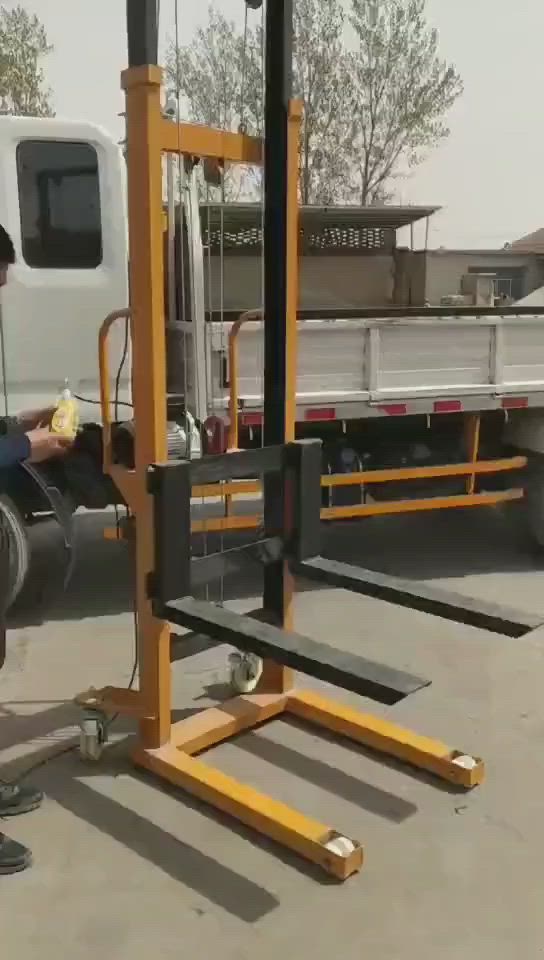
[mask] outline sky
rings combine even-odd
[[[444,208],[431,221],[429,245],[433,247],[496,248],[544,225],[544,133],[542,57],[542,37],[544,29],[544,1],[536,0],[427,0],[428,21],[439,30],[441,54],[455,65],[464,80],[465,92],[449,115],[450,138],[408,177],[396,183],[398,202],[435,205]],[[119,139],[124,125],[117,115],[124,109],[118,76],[126,64],[125,0],[18,0],[42,20],[54,50],[45,65],[57,115],[98,123]],[[179,0],[179,42],[186,43],[207,17],[207,0]],[[163,50],[168,36],[173,36],[175,0],[161,0],[161,45]],[[243,22],[244,0],[215,0],[227,17]],[[4,7],[14,7],[17,3],[4,1]]]

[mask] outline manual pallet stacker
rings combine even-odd
[[[129,315],[132,335],[135,430],[135,468],[129,471],[115,464],[110,447],[106,339],[116,315],[109,318],[101,336],[101,368],[106,466],[135,518],[139,688],[129,691],[111,687],[81,695],[77,701],[91,710],[129,715],[139,720],[134,760],[140,765],[305,857],[341,880],[360,869],[364,853],[359,843],[223,774],[201,759],[202,752],[232,736],[286,712],[469,789],[482,782],[484,769],[482,760],[319,695],[294,688],[294,669],[383,703],[394,704],[429,682],[294,633],[292,603],[295,574],[463,623],[517,637],[538,625],[528,617],[441,591],[328,561],[320,556],[319,533],[321,455],[318,442],[296,442],[292,431],[295,397],[297,281],[297,172],[301,106],[291,94],[292,0],[269,0],[266,13],[265,139],[166,120],[162,115],[156,0],[127,0],[129,67],[122,76],[126,97],[131,300]],[[166,462],[166,367],[162,231],[162,153],[226,163],[265,166],[264,251],[265,401],[264,448],[187,461]],[[264,566],[263,609],[244,616],[192,596],[194,585],[223,572],[233,561],[232,552],[191,559],[191,492],[196,485],[251,476],[263,478],[265,531],[260,545]],[[256,693],[235,698],[172,725],[170,622],[263,658],[264,667]]]

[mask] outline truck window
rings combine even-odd
[[[18,144],[17,151],[18,186],[23,258],[27,265],[34,268],[65,269],[95,269],[102,263],[102,237],[98,157],[93,145],[82,142],[25,140]]]

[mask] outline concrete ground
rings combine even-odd
[[[488,781],[472,794],[454,793],[442,784],[282,720],[214,750],[214,761],[221,768],[362,841],[366,852],[365,870],[343,885],[335,885],[280,849],[130,767],[123,725],[117,728],[117,741],[99,766],[84,765],[73,751],[42,762],[72,743],[77,716],[70,702],[74,693],[92,684],[128,682],[133,652],[128,565],[124,546],[100,541],[101,517],[85,516],[80,522],[80,560],[70,593],[44,626],[22,628],[10,635],[8,662],[0,678],[0,760],[6,777],[28,769],[48,796],[42,810],[6,824],[10,834],[34,848],[35,868],[22,875],[0,879],[1,954],[23,960],[94,960],[99,953],[111,960],[139,960],[222,956],[222,960],[297,958],[357,960],[366,955],[381,960],[531,960],[544,954],[542,795],[544,791],[544,629],[514,641],[334,590],[300,592],[296,607],[297,628],[320,639],[432,678],[432,686],[392,709],[361,705],[486,759]],[[416,579],[439,582],[461,592],[544,613],[544,562],[530,555],[511,513],[469,511],[367,522],[328,531],[324,553]],[[225,697],[227,649],[215,647],[175,664],[175,708],[181,712]],[[241,609],[255,604],[259,579],[250,570],[226,584],[226,594]],[[357,699],[338,691],[339,700]]]

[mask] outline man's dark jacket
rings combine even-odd
[[[0,470],[8,469],[27,459],[30,456],[31,450],[30,442],[25,433],[15,433],[10,435],[0,436]]]

